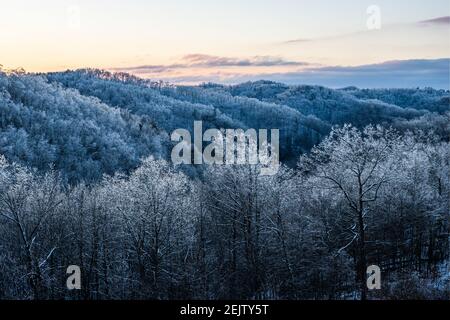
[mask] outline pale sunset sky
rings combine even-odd
[[[331,86],[352,85],[375,87],[392,84],[396,86],[415,86],[426,85],[443,88],[448,87],[450,48],[450,1],[446,0],[271,0],[163,0],[39,0],[0,0],[0,63],[6,70],[21,67],[30,72],[43,72],[90,67],[132,73],[145,78],[160,79],[176,83],[195,83],[207,81],[230,83],[261,79],[266,79],[291,83],[311,83]]]

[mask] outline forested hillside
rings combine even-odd
[[[0,72],[0,299],[362,299],[450,299],[450,116],[449,91],[430,89],[370,89],[346,88],[335,90],[317,86],[291,86],[265,81],[229,86],[206,84],[199,86],[172,86],[99,70],[80,70],[36,75],[19,72]],[[197,166],[181,170],[170,163],[171,133],[176,128],[192,129],[194,120],[202,120],[205,128],[280,129],[281,168],[275,176],[259,176],[259,165]],[[82,271],[82,290],[69,292],[65,286],[67,265],[79,265]],[[383,273],[381,290],[367,291],[365,268],[372,264],[379,265]]]
[[[443,139],[448,139],[449,92],[430,89],[416,90],[360,90],[353,88],[334,90],[321,87],[301,86],[291,86],[265,81],[228,87],[210,84],[197,87],[171,86],[146,81],[124,74],[114,74],[98,70],[82,70],[41,75],[15,74],[0,74],[1,123],[0,151],[9,160],[32,166],[42,170],[51,167],[62,171],[69,182],[97,180],[104,174],[127,173],[137,167],[141,158],[151,155],[166,160],[171,146],[169,135],[175,128],[186,128],[192,130],[193,120],[202,120],[205,128],[280,128],[281,160],[293,168],[299,155],[308,151],[328,135],[332,126],[348,123],[360,128],[370,124],[379,124],[396,128],[401,131],[421,129],[425,131],[433,130]]]

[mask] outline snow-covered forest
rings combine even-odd
[[[29,74],[22,71],[4,72],[0,72],[0,299],[362,299],[450,299],[450,91],[430,89],[359,89],[354,87],[333,89],[316,86],[292,86],[265,81],[229,86],[206,84],[198,86],[177,86],[99,70],[83,70],[43,74]],[[280,154],[282,166],[275,176],[259,176],[258,165],[198,166],[175,167],[170,163],[171,132],[178,128],[192,129],[194,120],[202,120],[205,128],[280,128]],[[68,291],[66,287],[66,267],[78,264],[82,272],[82,290]],[[381,266],[382,285],[380,290],[368,291],[366,285],[366,267],[373,264]]]

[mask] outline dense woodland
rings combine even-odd
[[[83,70],[44,74],[29,74],[19,70],[14,72],[0,72],[0,299],[450,299],[450,116],[449,91],[430,89],[332,89],[316,86],[292,86],[264,81],[228,86],[209,84],[198,86],[176,86],[98,70]],[[174,167],[170,161],[170,133],[177,128],[192,129],[194,120],[202,120],[206,128],[280,128],[281,168],[275,176],[260,176],[258,165]],[[382,290],[367,291],[365,267],[372,264],[380,266],[382,273]],[[82,290],[68,291],[66,287],[66,267],[78,264],[82,272]]]

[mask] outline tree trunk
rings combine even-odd
[[[360,282],[360,286],[361,300],[366,300],[367,291],[366,280],[366,270],[367,266],[366,265],[365,238],[364,222],[363,215],[363,211],[359,210],[358,214],[359,234],[359,251],[360,259],[359,268]]]

